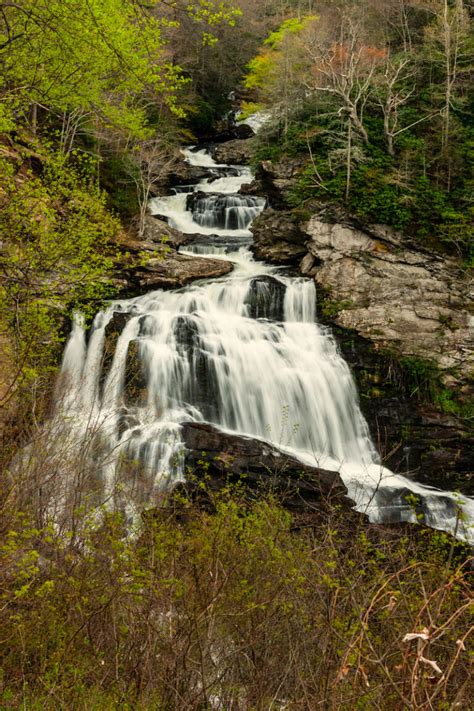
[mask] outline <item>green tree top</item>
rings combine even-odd
[[[138,135],[143,134],[146,124],[144,97],[159,98],[176,114],[182,113],[177,101],[177,94],[185,80],[179,67],[172,63],[166,44],[166,29],[179,24],[179,19],[171,20],[159,14],[160,0],[143,3],[132,0],[21,0],[15,3],[0,1],[0,60],[4,79],[0,97],[0,128],[10,128],[11,118],[26,113],[32,104],[46,107],[55,113],[79,109],[92,114],[104,122]],[[231,21],[235,13],[223,3],[212,0],[198,0],[181,7],[182,11],[206,25]]]

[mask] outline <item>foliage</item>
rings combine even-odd
[[[414,398],[421,402],[432,404],[444,413],[456,415],[468,421],[472,421],[474,415],[473,410],[472,398],[463,398],[462,393],[457,393],[451,388],[446,387],[443,381],[443,375],[436,363],[428,359],[415,356],[405,356],[398,359],[398,367],[401,371],[402,380],[409,396]]]
[[[171,158],[180,131],[176,121],[185,117],[183,91],[189,82],[168,46],[173,34],[187,21],[193,29],[194,48],[215,43],[211,33],[223,24],[232,26],[239,12],[220,0],[163,3],[159,0],[143,3],[132,0],[24,0],[14,3],[0,1],[0,61],[2,69],[0,92],[0,129],[1,135],[0,222],[2,281],[0,289],[0,356],[6,365],[0,381],[0,408],[16,399],[17,406],[24,387],[32,396],[26,400],[34,409],[57,362],[64,324],[79,303],[85,312],[110,292],[110,272],[113,260],[113,244],[121,227],[108,208],[112,207],[128,219],[145,209],[152,185]]]
[[[251,503],[231,490],[211,496],[215,513],[200,512],[184,500],[175,500],[174,508],[150,511],[133,537],[125,537],[122,517],[103,512],[100,521],[84,524],[69,535],[59,534],[53,525],[36,526],[28,516],[4,507],[0,531],[0,620],[3,644],[0,653],[2,708],[189,708],[267,708],[284,701],[288,708],[298,708],[302,698],[309,709],[322,703],[328,711],[353,708],[424,709],[428,697],[434,706],[468,703],[469,656],[468,623],[470,597],[464,551],[445,534],[429,531],[371,532],[363,522],[337,511],[317,524],[302,527],[272,499]]]
[[[88,157],[74,151],[68,156],[44,150],[35,160],[41,162],[41,175],[35,175],[28,166],[32,150],[23,148],[24,154],[17,153],[15,161],[1,157],[0,193],[1,197],[0,233],[7,236],[1,260],[3,276],[0,291],[2,335],[10,345],[12,360],[20,370],[17,375],[22,385],[37,383],[37,378],[46,379],[57,357],[57,349],[61,341],[60,323],[79,304],[86,309],[110,293],[110,283],[106,278],[114,259],[109,242],[119,234],[120,224],[106,209],[106,196],[97,188],[94,165]]]
[[[431,248],[452,252],[472,264],[474,242],[472,122],[470,109],[474,99],[469,73],[472,68],[474,37],[465,2],[461,0],[448,4],[440,0],[427,7],[411,8],[404,20],[395,6],[366,2],[362,19],[359,2],[339,3],[321,8],[319,18],[294,34],[286,33],[285,55],[291,58],[291,70],[285,72],[274,48],[281,40],[278,32],[271,35],[249,66],[246,83],[266,110],[273,110],[275,120],[260,131],[256,157],[276,160],[285,156],[307,158],[289,201],[290,205],[297,206],[313,198],[344,203],[360,221],[384,223],[405,231]],[[280,100],[274,97],[278,85]]]
[[[265,39],[263,48],[248,64],[248,71],[245,78],[244,84],[246,89],[260,89],[263,96],[272,84],[276,84],[282,69],[281,65],[282,61],[282,53],[285,43],[291,36],[302,32],[306,27],[318,18],[313,15],[308,15],[302,18],[291,18],[286,20],[273,32]]]
[[[128,0],[73,0],[69,2],[58,0],[24,0],[20,3],[1,3],[0,44],[3,50],[4,85],[3,104],[6,108],[14,100],[15,117],[20,110],[25,117],[34,103],[54,113],[82,111],[109,125],[139,136],[146,135],[147,124],[146,105],[154,98],[162,101],[177,115],[184,115],[176,98],[187,79],[182,75],[181,68],[171,61],[166,46],[167,32],[179,26],[179,20],[168,18],[157,10],[161,4],[158,0],[143,4]],[[195,24],[212,27],[223,22],[234,23],[235,12],[223,3],[212,0],[188,3],[183,9]],[[204,29],[200,41],[212,42],[212,35]]]

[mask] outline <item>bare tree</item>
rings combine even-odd
[[[413,80],[414,72],[411,56],[407,53],[398,58],[392,58],[388,51],[383,68],[376,79],[376,97],[383,113],[384,125],[384,133],[389,154],[394,156],[394,140],[398,134],[410,128],[413,124],[400,128],[400,110],[409,100],[415,91],[415,85]]]
[[[366,145],[370,142],[364,122],[364,109],[374,90],[374,76],[377,69],[385,59],[385,51],[369,43],[362,22],[351,13],[342,11],[335,14],[329,11],[319,22],[313,24],[311,31],[306,34],[304,48],[311,61],[311,69],[305,81],[305,86],[310,94],[326,96],[332,106],[332,111],[343,119],[344,129],[343,147],[337,150],[337,160],[344,156],[346,168],[346,200],[350,192],[352,164],[356,153],[359,160],[363,159],[363,153],[357,143],[361,141]]]
[[[363,111],[372,92],[372,80],[376,69],[385,56],[385,51],[366,44],[362,24],[349,14],[341,13],[339,17],[339,24],[337,34],[332,34],[327,22],[322,25],[315,23],[313,34],[308,34],[305,48],[312,61],[312,77],[307,83],[308,91],[327,94],[333,98],[338,105],[338,113],[346,116],[364,143],[368,143],[368,134],[363,122]]]
[[[469,28],[469,11],[463,0],[455,0],[451,3],[446,0],[435,0],[427,5],[434,16],[434,22],[426,29],[426,43],[434,63],[440,65],[444,76],[443,99],[441,110],[442,120],[442,155],[447,157],[452,129],[451,123],[452,110],[461,76],[461,67],[466,57]]]
[[[136,187],[139,207],[138,235],[141,240],[143,236],[146,216],[150,199],[156,192],[157,185],[162,181],[167,171],[176,160],[176,154],[173,146],[167,141],[154,137],[140,141],[136,141],[130,151],[131,159],[130,163],[129,174]]]

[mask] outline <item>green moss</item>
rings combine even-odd
[[[325,297],[322,302],[321,307],[321,311],[323,316],[327,318],[333,318],[340,314],[343,311],[351,308],[354,303],[350,300],[341,300],[337,301],[329,297]]]
[[[420,401],[433,405],[443,413],[457,416],[465,420],[473,420],[473,404],[471,399],[466,400],[456,391],[446,386],[443,381],[443,372],[434,361],[414,356],[403,356],[398,360],[406,387],[410,396]]]

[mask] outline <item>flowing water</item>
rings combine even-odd
[[[185,233],[208,236],[183,251],[232,260],[234,268],[230,275],[174,291],[158,290],[135,298],[113,301],[105,311],[98,313],[87,337],[80,319],[76,320],[63,357],[63,379],[69,384],[58,408],[58,418],[70,422],[70,430],[77,445],[98,437],[105,454],[101,458],[102,496],[133,516],[142,506],[153,504],[158,494],[184,478],[184,454],[179,425],[187,421],[212,423],[222,429],[268,440],[297,456],[301,461],[339,471],[358,507],[376,521],[416,520],[416,513],[406,500],[407,491],[416,495],[421,502],[417,510],[429,525],[453,532],[460,505],[468,521],[474,521],[474,501],[414,483],[385,469],[380,463],[359,405],[353,378],[328,329],[317,323],[315,282],[286,275],[282,269],[255,261],[249,250],[251,220],[263,209],[266,200],[236,194],[240,186],[252,178],[248,168],[216,165],[205,151],[187,151],[184,156],[190,163],[211,169],[211,176],[188,190],[151,201],[151,212],[165,216],[172,226]],[[461,522],[460,535],[469,538],[468,526]],[[112,331],[116,333],[111,354],[109,341]]]

